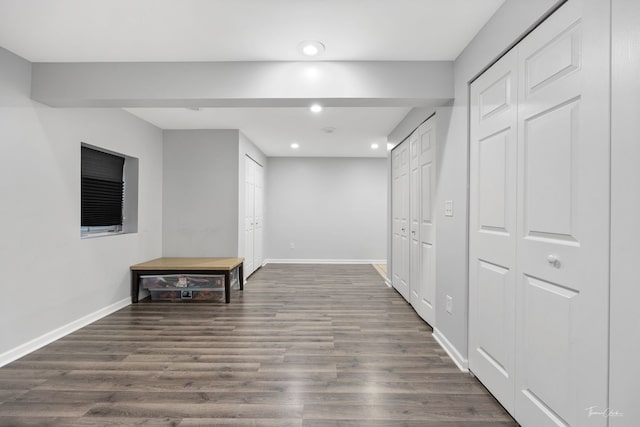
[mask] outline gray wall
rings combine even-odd
[[[638,141],[640,133],[640,80],[640,33],[637,26],[640,21],[640,3],[636,0],[614,0],[612,12],[613,35],[612,100],[612,137],[611,252],[610,337],[610,409],[624,414],[624,416],[610,418],[610,427],[630,427],[638,425],[640,418],[638,382],[640,378],[640,366],[637,361],[640,350],[640,335],[637,328],[640,324],[640,312],[637,307],[640,297],[637,267],[640,254],[640,192],[637,187],[640,182],[640,145]]]
[[[214,257],[235,256],[238,252],[238,193],[238,146],[239,132],[235,130],[164,130],[163,195],[163,255],[179,257]]]
[[[266,176],[266,258],[272,260],[386,260],[387,198],[387,160],[383,158],[270,158]],[[294,249],[289,248],[291,243],[295,245]]]
[[[129,265],[161,256],[162,180],[162,134],[160,130],[122,111],[98,109],[53,109],[30,100],[31,63],[0,48],[0,219],[3,229],[0,245],[0,270],[2,274],[2,295],[0,299],[0,364],[20,352],[20,346],[95,313],[126,302],[130,294]],[[86,239],[80,239],[80,147],[82,142],[139,158],[139,205],[137,233]]]

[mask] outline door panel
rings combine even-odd
[[[410,189],[410,230],[411,252],[411,263],[410,267],[411,271],[410,282],[410,303],[417,311],[421,299],[419,286],[421,277],[421,253],[419,229],[420,229],[420,186],[421,182],[420,177],[420,173],[419,154],[418,149],[419,141],[416,132],[410,138],[410,172],[411,176]]]
[[[419,205],[419,227],[416,231],[419,241],[419,247],[420,253],[418,257],[419,267],[418,275],[419,279],[415,285],[418,289],[418,303],[414,306],[421,317],[433,327],[435,323],[435,281],[436,275],[435,268],[436,264],[435,217],[436,167],[436,138],[435,117],[432,117],[419,127],[416,132],[419,152],[418,165],[419,174],[417,179],[418,185],[418,197],[415,203]]]
[[[264,205],[264,170],[262,166],[249,157],[245,155],[245,202],[244,206],[245,210],[245,245],[244,256],[245,260],[243,270],[246,278],[262,265],[263,261]]]
[[[420,254],[419,256],[421,269],[420,270],[420,286],[419,305],[416,309],[419,315],[428,323],[433,327],[434,326],[435,314],[434,302],[435,296],[435,249],[433,245],[422,242],[420,248]]]
[[[254,211],[255,215],[254,228],[254,270],[262,266],[264,259],[263,247],[264,243],[264,168],[260,165],[256,163],[255,166],[255,184],[254,189],[255,193],[254,200]]]
[[[479,198],[478,214],[480,231],[508,234],[511,230],[507,230],[507,208],[506,204],[510,199],[507,194],[509,149],[509,130],[505,130],[478,141],[478,192],[483,196]]]
[[[399,291],[407,301],[410,301],[410,254],[411,244],[409,236],[410,193],[408,143],[406,147],[402,147],[401,156],[401,166],[399,179],[400,193],[400,243],[401,263],[399,287]]]
[[[580,100],[574,100],[555,108],[541,112],[524,122],[523,156],[525,223],[525,232],[528,237],[560,238],[576,241],[572,233],[577,221],[575,217],[578,213],[575,204],[576,188],[579,184],[576,179],[576,169],[571,166],[579,164],[578,151],[578,122],[580,118]]]
[[[579,21],[574,21],[568,28],[549,40],[545,40],[545,44],[539,48],[523,61],[525,77],[524,83],[527,96],[529,96],[538,90],[544,89],[548,86],[553,84],[558,80],[571,73],[579,70],[582,44],[581,30]]]
[[[400,200],[399,169],[400,171],[399,148],[391,152],[392,158],[391,166],[392,170],[392,207],[391,211],[392,219],[392,254],[391,277],[394,288],[398,289],[400,277],[400,247],[401,243],[400,238]]]
[[[513,282],[512,272],[505,268],[481,261],[478,264],[477,278],[478,296],[477,319],[481,322],[483,327],[477,331],[479,335],[478,341],[480,344],[477,349],[481,356],[499,372],[504,377],[508,379],[510,375],[509,367],[504,363],[513,357],[513,337],[512,339],[513,327],[509,322],[513,320],[509,307],[514,302],[505,300],[512,295],[508,288]]]
[[[409,193],[409,143],[405,141],[394,149],[392,153],[392,180],[393,178],[392,197],[393,233],[392,246],[393,262],[392,269],[392,283],[395,289],[408,301],[410,301],[409,280],[410,270],[410,258],[409,223],[410,206]]]
[[[509,412],[514,413],[515,383],[515,329],[516,233],[517,95],[517,50],[511,50],[471,85],[470,194],[469,345],[469,365],[474,374],[483,382]]]
[[[518,119],[519,139],[519,155],[518,204],[521,208],[518,221],[518,266],[517,379],[516,412],[523,425],[542,426],[604,426],[607,422],[605,417],[589,416],[585,408],[593,406],[607,408],[607,376],[609,240],[609,183],[608,36],[608,7],[605,2],[570,0],[519,44],[520,77]]]
[[[245,258],[243,270],[246,278],[248,276],[255,270],[254,263],[254,194],[255,190],[254,175],[254,167],[255,163],[249,158],[245,157],[245,226],[245,245],[244,258]]]

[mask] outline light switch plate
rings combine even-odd
[[[453,201],[451,200],[447,200],[444,202],[445,206],[445,216],[449,217],[453,217]]]

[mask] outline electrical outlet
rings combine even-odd
[[[452,297],[448,295],[446,297],[446,309],[447,313],[452,314]]]
[[[445,216],[452,217],[453,217],[453,201],[451,200],[447,200],[444,202],[445,208]]]
[[[290,249],[295,249],[295,244],[296,243],[292,242],[290,244]]]

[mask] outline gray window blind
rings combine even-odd
[[[86,147],[81,147],[81,227],[122,225],[123,199],[124,191],[123,174],[124,158],[116,155],[106,153]]]

